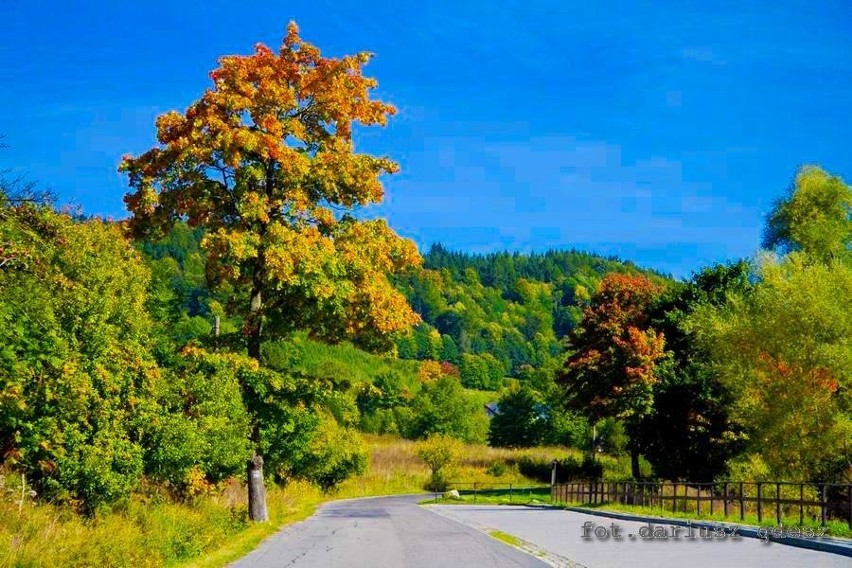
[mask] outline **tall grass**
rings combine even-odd
[[[269,486],[268,491],[270,523],[252,524],[247,521],[245,486],[234,479],[213,494],[201,497],[190,503],[176,503],[156,488],[148,487],[138,492],[126,503],[87,519],[77,515],[69,507],[27,500],[20,506],[20,491],[10,484],[0,496],[0,566],[30,567],[53,566],[222,566],[246,554],[282,526],[305,518],[327,500],[389,494],[420,493],[429,478],[429,469],[416,457],[415,442],[394,437],[365,435],[364,439],[372,454],[365,474],[349,479],[328,494],[307,483],[293,482],[285,487]],[[543,448],[512,450],[466,445],[461,459],[448,472],[457,481],[530,484],[535,482],[521,475],[516,466],[494,469],[494,464],[515,464],[522,456],[547,461],[571,451],[564,448]]]

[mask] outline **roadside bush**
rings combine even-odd
[[[490,464],[486,470],[486,473],[494,477],[500,477],[506,474],[510,469],[508,465],[503,461],[495,461]]]
[[[167,482],[173,488],[180,490],[203,485],[202,481],[216,483],[230,476],[241,473],[251,453],[249,441],[249,416],[244,406],[237,376],[238,361],[232,356],[206,352],[196,348],[189,348],[184,351],[180,367],[169,373],[159,385],[159,399],[162,410],[152,420],[144,440],[146,451],[146,473]]]
[[[525,455],[519,458],[517,462],[519,472],[524,476],[542,482],[550,482],[552,469],[551,460],[540,458],[536,458]]]
[[[137,484],[142,470],[142,449],[138,441],[154,409],[150,385],[159,375],[151,353],[148,334],[151,324],[145,306],[149,273],[140,256],[127,242],[117,226],[100,220],[74,222],[69,216],[53,212],[49,207],[33,205],[9,206],[0,191],[0,242],[8,259],[0,273],[0,458],[2,464],[24,472],[42,497],[75,502],[89,514],[102,505],[126,498]]]
[[[319,485],[324,491],[328,491],[352,475],[364,473],[367,466],[367,453],[359,434],[354,430],[342,427],[329,415],[322,415],[307,447],[294,461],[290,466],[290,471],[296,476]]]
[[[416,450],[417,456],[431,469],[431,477],[427,489],[434,491],[445,491],[447,483],[444,474],[445,468],[457,460],[462,450],[462,444],[457,440],[449,436],[437,434],[431,436],[425,440],[418,443]]]

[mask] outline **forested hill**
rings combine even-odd
[[[549,367],[561,351],[561,339],[580,320],[582,303],[590,298],[605,274],[613,272],[642,273],[654,280],[666,280],[665,276],[641,269],[632,263],[574,250],[526,254],[503,252],[481,255],[452,251],[437,243],[424,255],[424,267],[398,277],[395,282],[424,321],[407,336],[399,338],[397,345],[399,356],[404,359],[447,361],[457,365],[465,386],[490,390],[500,387],[505,377],[523,378],[527,366],[537,369]],[[239,330],[240,322],[227,317],[224,298],[207,290],[204,273],[205,257],[199,245],[204,232],[178,223],[163,240],[138,243],[152,266],[152,309],[183,339],[209,334],[213,315],[221,314],[223,332]]]
[[[505,376],[522,377],[525,366],[540,368],[549,366],[561,350],[561,339],[581,318],[581,304],[593,294],[604,275],[611,272],[642,273],[654,280],[667,280],[666,276],[641,269],[631,263],[575,250],[557,250],[528,254],[501,252],[482,255],[452,251],[437,243],[425,255],[423,268],[398,279],[397,284],[424,321],[409,337],[402,338],[398,343],[400,357],[449,361],[460,365],[463,382],[470,387],[496,388]]]

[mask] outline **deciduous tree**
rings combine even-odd
[[[767,220],[763,241],[764,248],[779,249],[784,252],[800,251],[821,261],[844,257],[848,260],[852,237],[852,188],[841,179],[813,166],[805,166],[799,170],[787,196],[777,201]]]
[[[248,354],[259,360],[264,327],[275,333],[306,327],[315,336],[332,342],[347,338],[366,348],[389,349],[388,337],[419,321],[401,294],[394,289],[386,275],[421,262],[415,244],[396,235],[383,220],[359,221],[352,213],[356,207],[381,202],[384,193],[380,176],[397,171],[397,165],[389,159],[355,151],[353,125],[384,125],[395,108],[370,96],[377,82],[361,73],[371,56],[368,52],[337,58],[323,56],[318,48],[301,39],[296,25],[292,22],[278,51],[258,43],[252,56],[225,56],[210,76],[214,84],[183,113],[171,111],[156,119],[158,145],[137,157],[125,156],[120,169],[128,174],[133,191],[124,198],[133,215],[128,224],[135,235],[163,232],[179,219],[207,230],[202,244],[207,253],[207,277],[212,283],[228,282],[240,296]]]
[[[653,402],[653,386],[657,380],[657,365],[664,356],[664,337],[648,326],[648,307],[663,289],[643,276],[634,276],[614,273],[605,277],[584,313],[583,322],[568,336],[572,351],[558,380],[564,387],[569,406],[585,412],[594,421],[610,416],[624,420],[631,436],[631,458],[634,477],[639,477],[639,449],[636,428],[643,417],[650,412]]]

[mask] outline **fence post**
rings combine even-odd
[[[762,492],[761,490],[762,486],[762,482],[757,482],[757,516],[758,524],[762,523],[762,504],[761,497]]]
[[[699,483],[696,487],[696,502],[697,516],[701,517],[700,516],[701,492],[701,484]]]
[[[676,513],[677,495],[677,487],[678,485],[676,481],[673,485],[673,495],[672,497],[673,507],[672,509],[673,513]]]
[[[740,481],[739,486],[739,496],[740,516],[740,520],[744,520],[744,483]]]
[[[804,484],[800,482],[800,491],[799,508],[800,512],[799,519],[799,526],[801,527],[803,524],[803,510],[804,504],[803,506],[804,498]]]
[[[714,512],[714,504],[715,488],[715,484],[710,483],[710,493],[709,512],[710,516],[712,516]]]
[[[847,484],[848,506],[848,525],[851,530],[852,528],[852,484]]]
[[[510,482],[509,487],[509,501],[512,502],[512,485]]]
[[[826,511],[827,499],[826,484],[822,484],[821,499],[821,525],[824,526],[826,525]]]
[[[727,518],[729,511],[729,502],[728,504],[729,491],[728,482],[724,482],[723,491],[724,491],[723,502],[723,515]]]
[[[781,484],[776,481],[776,521],[779,526],[782,524],[781,501],[781,497],[780,493]]]
[[[475,482],[473,483],[474,501],[478,500],[477,499],[477,483]]]

